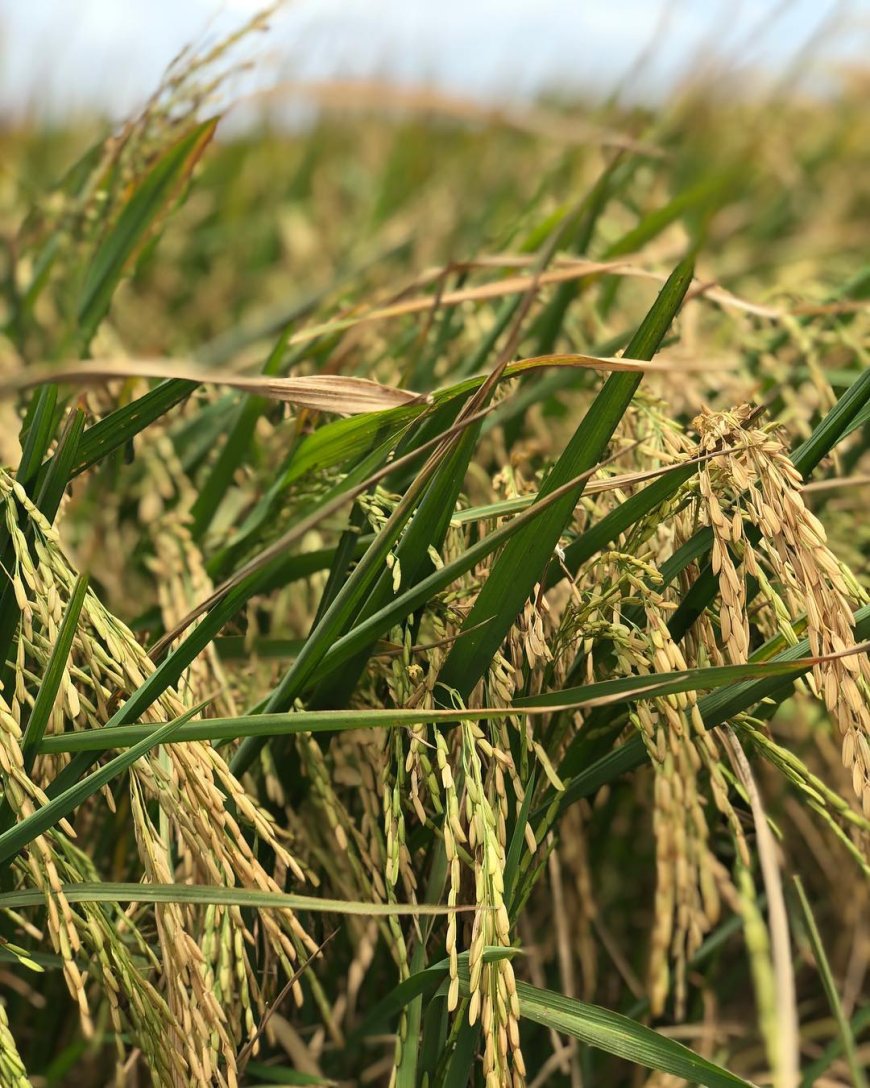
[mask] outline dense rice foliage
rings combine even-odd
[[[738,105],[694,89],[658,112],[544,108],[499,119],[430,100],[392,116],[339,108],[302,133],[263,129],[223,142],[205,103],[216,55],[203,64],[187,55],[139,118],[95,142],[79,129],[3,133],[4,255],[0,352],[0,942],[0,1085],[472,1085],[863,1084],[870,1043],[866,981],[870,806],[870,519],[870,369],[868,361],[868,116],[860,86],[846,86],[836,108],[780,98]]]

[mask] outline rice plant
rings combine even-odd
[[[0,979],[0,1084],[5,1085],[267,1085],[524,1086],[617,1084],[866,1085],[870,1018],[866,990],[870,801],[870,527],[867,219],[857,182],[870,145],[860,87],[844,90],[839,110],[784,99],[727,105],[697,87],[656,113],[545,107],[520,117],[419,116],[413,98],[401,116],[327,110],[310,132],[264,131],[222,142],[214,107],[239,37],[263,29],[262,17],[207,54],[184,53],[140,114],[85,149],[83,130],[6,132],[0,384]]]

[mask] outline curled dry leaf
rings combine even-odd
[[[112,380],[128,378],[180,379],[230,387],[241,391],[291,403],[303,408],[343,415],[353,415],[396,407],[422,400],[420,395],[363,378],[341,375],[318,375],[302,377],[276,377],[239,375],[229,371],[204,369],[193,361],[173,359],[133,359],[129,360],[90,360],[74,363],[31,367],[0,381],[0,394],[26,389],[52,382],[79,384],[101,384]]]
[[[707,358],[673,360],[666,357],[649,360],[644,360],[623,356],[596,356],[579,353],[557,353],[526,358],[515,363],[508,369],[511,375],[525,371],[548,367],[590,368],[606,372],[663,373],[679,373],[685,371],[708,371],[712,369],[720,370],[729,366],[729,360],[717,359],[713,361]]]
[[[625,260],[602,261],[574,258],[555,258],[553,267],[544,271],[506,276],[493,281],[453,290],[428,292],[299,329],[288,339],[290,346],[309,342],[323,335],[346,330],[362,324],[384,321],[417,313],[425,313],[470,302],[484,302],[549,286],[573,282],[603,274],[645,279],[662,285],[667,280],[666,275]],[[785,314],[783,310],[742,299],[715,284],[695,278],[688,298],[704,298],[728,309],[733,309],[771,320],[781,320]],[[481,261],[455,262],[450,266],[427,270],[416,282],[420,286],[439,282],[448,270],[457,271],[490,266],[491,262],[485,259]],[[530,263],[527,256],[506,254],[497,256],[498,267],[526,267]]]

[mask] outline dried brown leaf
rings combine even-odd
[[[343,375],[319,375],[300,377],[278,377],[240,375],[230,371],[205,369],[189,359],[161,359],[97,360],[30,367],[0,380],[0,394],[26,389],[52,382],[61,382],[81,385],[100,384],[114,380],[130,378],[177,379],[226,386],[245,392],[295,404],[299,407],[342,415],[353,415],[396,407],[422,400],[420,395],[362,378]]]

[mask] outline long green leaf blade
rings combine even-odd
[[[95,254],[86,275],[78,305],[79,336],[82,347],[86,349],[109,306],[112,296],[130,258],[186,174],[190,171],[214,133],[218,120],[212,119],[198,125],[162,156],[126,204],[116,223]]]
[[[517,982],[521,1018],[572,1036],[589,1045],[648,1068],[673,1075],[708,1088],[751,1088],[751,1083],[697,1054],[683,1045],[621,1014],[521,982]],[[460,965],[461,984],[468,988],[467,965]]]
[[[443,915],[462,908],[418,904],[362,902],[265,891],[250,888],[176,883],[162,884],[99,882],[83,882],[78,884],[64,884],[61,889],[69,903],[175,903],[195,905],[212,905],[317,912],[380,917],[396,915]],[[0,894],[0,909],[17,909],[30,906],[44,906],[45,894],[38,888]]]
[[[494,565],[464,624],[468,634],[456,643],[448,656],[439,678],[441,683],[466,697],[484,674],[491,660],[536,583],[543,577],[559,538],[583,490],[582,481],[539,519],[534,529],[520,534],[509,543]],[[542,498],[593,466],[598,461],[635,392],[640,380],[639,374],[624,373],[611,375],[592,407],[588,411],[568,446],[547,477],[539,493]],[[687,259],[674,270],[625,353],[636,359],[651,359],[679,309],[693,276],[693,262]]]

